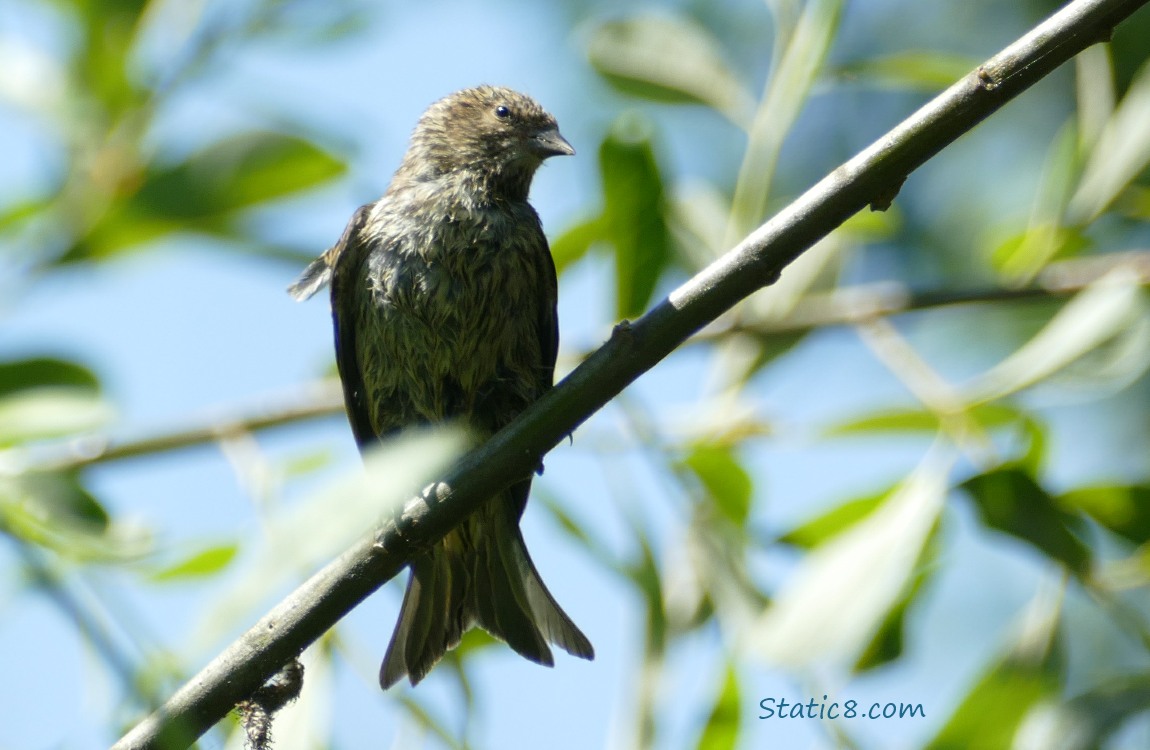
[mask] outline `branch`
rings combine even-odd
[[[654,307],[637,322],[617,325],[609,341],[487,444],[468,454],[439,482],[411,501],[376,533],[358,542],[290,595],[179,690],[161,710],[148,717],[113,747],[117,750],[186,746],[220,719],[378,587],[401,570],[413,554],[428,547],[513,480],[532,472],[547,452],[630,383],[682,344],[687,338],[751,293],[774,282],[784,268],[810,246],[865,206],[888,206],[908,174],[986,117],[1086,47],[1108,38],[1115,25],[1150,0],[1076,0],[934,99],[870,147],[829,175],[733,249]]]
[[[94,435],[41,446],[21,447],[0,451],[0,476],[26,473],[77,470],[93,465],[210,443],[255,431],[288,424],[305,419],[342,414],[344,409],[342,391],[337,379],[331,378],[310,383],[285,396],[271,398],[267,403],[239,416],[210,419],[198,424],[190,424],[133,439],[118,441],[104,435]]]
[[[786,317],[775,320],[737,321],[724,325],[711,326],[692,337],[689,344],[720,340],[735,333],[765,336],[802,333],[819,328],[840,325],[854,325],[868,320],[941,307],[964,304],[1055,300],[1073,295],[1117,268],[1125,268],[1132,272],[1143,286],[1150,285],[1150,249],[1079,258],[1054,263],[1041,270],[1035,284],[1014,288],[999,287],[964,290],[911,291],[897,282],[880,282],[840,288],[827,293],[811,294],[800,300]]]

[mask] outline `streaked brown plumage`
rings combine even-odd
[[[556,271],[538,217],[527,201],[532,176],[546,157],[575,152],[559,133],[554,119],[529,97],[505,88],[483,86],[454,93],[430,106],[418,123],[405,158],[383,198],[358,209],[338,243],[313,262],[290,291],[303,300],[331,281],[337,357],[351,427],[361,449],[408,426],[460,419],[483,436],[496,432],[551,386],[558,344]],[[473,624],[480,625],[528,659],[549,666],[553,661],[548,641],[583,659],[594,657],[591,644],[552,598],[531,562],[518,526],[532,482],[527,476],[490,501],[431,550],[414,560],[401,614],[379,674],[384,689],[406,676],[415,685]]]

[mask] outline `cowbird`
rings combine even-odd
[[[558,344],[556,271],[539,218],[527,200],[533,175],[546,158],[575,152],[559,131],[555,119],[529,97],[506,88],[482,86],[453,93],[431,105],[418,121],[408,149],[383,198],[356,211],[338,242],[310,265],[289,291],[304,300],[330,281],[337,361],[352,431],[361,450],[412,426],[455,421],[482,437],[495,433],[552,386]],[[431,549],[414,558],[399,618],[379,673],[384,690],[406,676],[414,686],[476,623],[531,661],[552,666],[551,643],[578,657],[593,659],[592,644],[556,603],[533,565],[519,528],[532,481],[527,475],[490,500]]]

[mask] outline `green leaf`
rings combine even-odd
[[[585,256],[590,248],[596,243],[606,239],[606,234],[602,221],[598,216],[581,222],[569,228],[551,243],[551,249],[556,268],[557,274],[561,276],[566,269]]]
[[[860,211],[849,218],[834,231],[858,242],[877,242],[894,236],[904,223],[901,212],[897,205],[893,204],[888,208],[882,211]]]
[[[949,463],[930,456],[868,516],[809,552],[754,627],[748,647],[775,665],[800,670],[856,663],[906,590],[943,506]]]
[[[82,530],[86,533],[102,534],[108,529],[110,520],[107,512],[95,497],[84,488],[75,474],[36,474],[22,476],[21,483],[26,493],[24,499],[30,511],[41,516],[45,525],[65,527]]]
[[[1070,220],[1087,224],[1097,218],[1150,163],[1150,129],[1145,126],[1150,120],[1150,64],[1144,64],[1128,88],[1125,95],[1102,130],[1088,159],[1076,192],[1071,199],[1068,209]]]
[[[147,552],[150,541],[144,529],[119,527],[111,522],[109,515],[98,500],[86,490],[74,474],[51,473],[47,474],[27,474],[14,478],[0,477],[0,531],[77,560],[121,561],[135,559]]]
[[[222,192],[226,203],[231,208],[246,207],[312,188],[346,172],[346,164],[311,142],[300,138],[277,133],[253,133],[236,137],[220,143],[204,157],[217,168],[233,167]]]
[[[666,650],[668,638],[668,626],[658,565],[645,531],[633,524],[632,528],[639,546],[639,559],[626,565],[625,573],[643,596],[646,610],[645,659],[648,663],[660,659]]]
[[[907,629],[906,619],[911,606],[917,599],[934,570],[933,560],[937,555],[937,529],[925,545],[913,580],[904,593],[888,612],[886,617],[873,638],[853,667],[856,673],[876,668],[894,661],[901,657],[904,651],[905,636]]]
[[[1032,282],[1036,275],[1053,259],[1078,254],[1091,243],[1078,228],[1068,227],[1065,221],[1066,207],[1080,170],[1079,153],[1080,141],[1078,129],[1074,122],[1069,122],[1061,128],[1049,147],[1042,169],[1037,192],[1034,198],[1027,230],[1018,240],[1009,242],[992,253],[991,261],[996,270],[1007,278],[1007,286],[1018,286]]]
[[[980,60],[959,55],[920,50],[909,50],[898,53],[876,57],[840,66],[833,72],[839,78],[877,84],[881,86],[912,91],[932,93],[948,87],[977,67]]]
[[[836,36],[845,0],[810,0],[801,5],[801,12],[791,34],[781,35],[777,43],[782,51],[778,54],[765,95],[757,110],[732,200],[732,220],[728,233],[728,244],[740,239],[761,223],[766,213],[781,149],[809,97],[819,71]]]
[[[179,220],[189,220],[247,207],[312,187],[343,172],[344,164],[306,140],[282,134],[267,132],[253,132],[230,137],[209,146],[179,165],[149,173],[133,201],[141,214],[151,213]]]
[[[284,476],[293,478],[313,473],[331,464],[333,460],[333,452],[328,446],[320,449],[304,452],[290,457],[283,463],[281,470]]]
[[[1045,665],[1028,663],[1008,658],[998,663],[972,688],[946,724],[927,746],[927,750],[967,750],[971,748],[1011,748],[1016,731],[1026,715],[1034,706],[1057,695],[1058,687],[1057,675]]]
[[[66,252],[61,262],[106,258],[173,231],[196,231],[227,234],[235,212],[318,185],[342,173],[346,167],[342,162],[306,140],[283,134],[268,132],[249,132],[224,139],[208,146],[177,165],[151,168],[144,176],[135,193],[122,199],[107,212],[88,234]]]
[[[99,394],[99,384],[95,374],[78,364],[53,358],[34,358],[0,364],[0,446],[41,439],[53,438],[91,430],[106,424],[112,417],[112,408]]]
[[[867,435],[875,433],[935,433],[940,429],[941,421],[937,413],[923,409],[891,409],[877,412],[836,424],[822,432],[825,437],[832,437],[856,435]]]
[[[696,444],[681,464],[693,472],[723,515],[739,527],[744,526],[749,513],[753,487],[752,479],[735,456],[733,446],[712,444]]]
[[[737,744],[739,733],[739,721],[742,711],[737,673],[732,665],[728,665],[723,683],[716,697],[706,724],[697,745],[698,750],[733,750]]]
[[[983,522],[989,527],[1002,531],[1030,544],[1049,557],[1063,564],[1078,574],[1087,574],[1091,565],[1091,553],[1071,530],[1078,525],[1075,517],[1061,509],[1051,496],[1026,472],[1017,468],[1004,468],[972,477],[960,486],[972,496]]]
[[[780,537],[780,542],[806,549],[813,549],[864,519],[877,509],[889,493],[876,496],[861,498],[845,502],[824,513],[819,515]]]
[[[1017,461],[1018,466],[1032,475],[1037,474],[1046,458],[1047,452],[1047,429],[1043,423],[1029,415],[1024,415],[1021,423],[1021,430],[1026,443],[1024,452]]]
[[[95,95],[105,108],[105,114],[114,119],[116,115],[125,114],[127,109],[139,100],[140,92],[129,69],[129,57],[135,46],[137,29],[141,27],[140,18],[147,4],[146,0],[85,0],[71,4],[83,14],[79,27],[83,34],[82,53],[74,57],[73,74],[77,80],[83,82],[82,89]]]
[[[632,117],[625,117],[616,124],[600,146],[599,158],[605,204],[602,228],[615,250],[617,291],[617,315],[621,318],[635,317],[644,311],[671,256],[671,238],[665,215],[663,179],[654,153],[649,130],[645,122]]]
[[[1127,721],[1150,710],[1150,673],[1143,672],[1138,674],[1111,677],[1092,689],[1069,700],[1059,710],[1059,720],[1055,723],[1048,747],[1059,750],[1102,747],[1110,737],[1120,730]],[[1067,742],[1067,738],[1073,738],[1073,745]]]
[[[625,93],[661,102],[703,104],[713,108],[744,129],[748,127],[754,108],[753,98],[733,71],[722,58],[719,44],[709,31],[693,20],[677,16],[649,14],[632,18],[607,22],[593,30],[587,49],[589,60],[593,68],[610,83]]]
[[[1079,488],[1065,493],[1056,498],[1057,504],[1066,511],[1082,511],[1106,528],[1136,544],[1143,544],[1150,541],[1150,486],[1125,486],[1116,485]]]
[[[968,403],[985,402],[1005,397],[1047,378],[1105,344],[1133,329],[1145,316],[1139,279],[1130,271],[1119,268],[1093,282],[1062,307],[1059,311],[1037,334],[1004,360],[963,387],[963,400]]]
[[[1040,224],[1028,228],[1023,232],[1007,238],[992,250],[990,260],[992,267],[998,272],[1011,279],[1014,284],[1030,279],[1051,261],[1079,255],[1091,245],[1088,239],[1079,229],[1056,226],[1052,224]]]
[[[218,573],[227,567],[234,558],[238,551],[238,546],[233,543],[218,545],[214,545],[199,551],[167,567],[154,572],[150,577],[155,583],[168,582],[176,580],[207,577]]]
[[[776,360],[788,353],[807,337],[808,332],[804,331],[797,332],[785,332],[771,333],[767,332],[750,334],[760,343],[760,351],[752,365],[748,368],[750,372],[757,372],[763,369]]]
[[[0,362],[0,395],[4,395],[20,390],[50,386],[76,387],[97,390],[100,384],[96,375],[86,368],[73,362],[51,358],[34,358],[9,362]]]
[[[1150,220],[1150,188],[1140,186],[1135,184],[1129,187],[1119,208],[1125,216],[1134,219],[1144,221]]]
[[[932,434],[937,433],[941,426],[939,415],[935,412],[918,408],[892,409],[876,412],[836,424],[825,430],[823,434],[828,437],[881,434],[887,433]],[[1018,410],[1002,404],[983,404],[969,410],[968,414],[985,428],[992,428],[1017,424],[1022,417]]]
[[[49,388],[31,389],[0,398],[0,446],[43,439],[56,438],[94,430],[108,423],[114,415],[111,407],[98,395],[87,389],[53,387]]]

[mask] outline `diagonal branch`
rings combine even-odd
[[[406,504],[401,513],[318,572],[176,692],[163,708],[143,721],[115,745],[115,749],[184,747],[222,718],[281,666],[332,627],[339,619],[401,569],[413,554],[433,543],[511,481],[534,470],[543,455],[623,389],[691,336],[740,300],[777,279],[783,268],[818,240],[865,206],[888,206],[908,174],[989,115],[1086,47],[1108,38],[1114,26],[1150,0],[1076,0],[964,78],[819,183],[635,322],[619,324],[605,345],[486,445],[464,456],[442,480]]]

